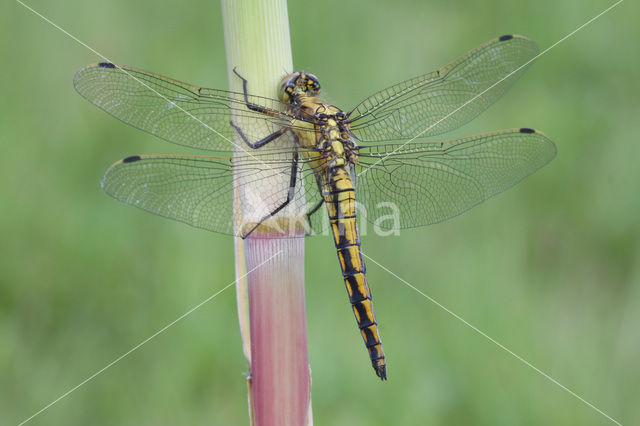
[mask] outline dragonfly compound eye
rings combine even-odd
[[[282,101],[288,102],[294,94],[294,90],[297,83],[301,74],[300,72],[294,72],[283,77],[280,84],[280,90],[281,88],[280,96]]]
[[[305,90],[308,94],[313,95],[317,95],[319,92],[321,88],[318,80],[316,76],[312,74],[304,74],[304,82]]]

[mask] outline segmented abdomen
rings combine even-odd
[[[339,260],[352,308],[369,354],[373,367],[377,374],[382,380],[386,380],[386,365],[372,304],[370,290],[367,282],[365,265],[361,254],[359,235],[356,219],[355,191],[353,183],[349,174],[343,166],[334,169],[330,176],[329,181],[323,191]]]

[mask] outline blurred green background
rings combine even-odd
[[[511,190],[449,222],[404,232],[398,238],[365,237],[362,244],[366,253],[623,424],[640,424],[640,165],[640,91],[637,19],[640,7],[629,0],[541,57],[501,101],[453,136],[511,127],[534,127],[547,133],[558,145],[558,156],[552,163]],[[116,202],[100,191],[99,179],[111,163],[133,153],[190,153],[119,122],[82,99],[71,86],[75,71],[100,58],[18,4],[10,1],[0,6],[2,71],[0,183],[0,424],[17,424],[234,279],[232,238],[187,227]],[[381,384],[372,372],[345,295],[332,242],[328,237],[307,240],[306,278],[314,418],[316,425],[532,424],[607,424],[611,422],[370,262],[368,269],[391,379]],[[516,2],[503,0],[450,2],[358,1],[291,2],[289,10],[295,67],[318,74],[331,102],[348,109],[372,91],[441,66],[490,38],[507,33],[527,34],[545,49],[613,3],[605,0]],[[237,322],[235,293],[231,288],[34,419],[30,424],[190,424],[247,425],[246,370]],[[227,81],[219,2],[195,1],[70,1],[59,3],[34,0],[28,4],[109,58],[203,86],[225,88]]]

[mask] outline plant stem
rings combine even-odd
[[[250,375],[248,382],[251,423],[258,426],[296,426],[311,424],[310,376],[308,356],[304,293],[304,238],[272,238],[258,228],[245,240],[236,240],[236,276],[241,276],[277,253],[274,259],[259,267],[237,283],[237,296],[244,351],[249,363]],[[242,92],[242,80],[232,72],[234,68],[248,81],[249,94],[276,98],[279,83],[284,73],[292,71],[292,63],[286,2],[282,0],[253,1],[249,0],[222,0],[222,8],[230,91]],[[249,191],[255,195],[281,186],[285,195],[288,187],[286,175],[256,180]],[[253,214],[247,193],[248,184],[236,187],[236,216],[245,219]],[[242,116],[233,117],[235,124],[243,128]],[[251,150],[236,136],[236,144],[242,144],[242,150]]]

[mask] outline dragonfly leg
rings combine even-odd
[[[265,145],[283,135],[288,129],[287,127],[284,127],[256,142],[250,142],[239,127],[234,124],[233,121],[230,121],[230,125],[237,131],[239,135],[246,144],[253,149],[257,149]]]
[[[311,229],[311,216],[318,211],[318,210],[322,205],[324,202],[324,200],[322,198],[313,208],[306,213],[306,218],[307,222],[309,225],[309,229]]]
[[[266,114],[271,116],[275,115],[273,110],[267,108],[250,102],[248,98],[247,81],[243,76],[238,73],[234,66],[233,72],[242,80],[243,84],[243,91],[245,103],[248,109]]]
[[[245,234],[241,236],[243,239],[246,238],[262,224],[266,220],[272,217],[288,205],[290,201],[294,198],[295,192],[295,187],[297,178],[298,162],[298,152],[294,151],[291,170],[290,181],[286,200],[280,205],[271,212],[265,216],[260,219],[258,223]]]
[[[324,200],[322,199],[306,214],[308,220],[309,218],[321,207],[324,202]]]

